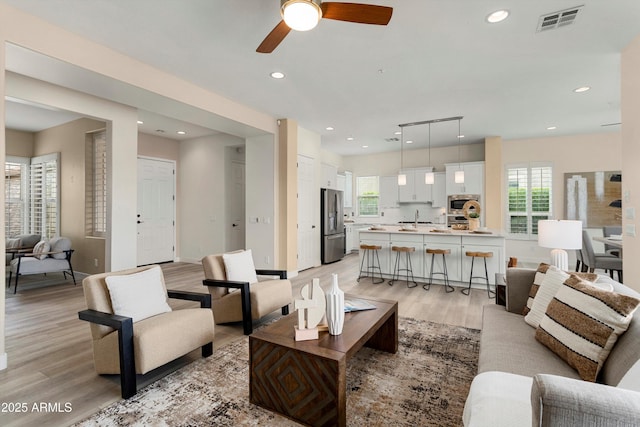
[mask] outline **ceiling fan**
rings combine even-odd
[[[333,2],[323,2],[319,0],[281,0],[281,14],[283,18],[267,36],[256,50],[260,53],[271,53],[282,41],[291,30],[306,31],[315,27],[321,18],[358,23],[380,25],[387,25],[391,18],[394,9],[390,7],[355,3]]]

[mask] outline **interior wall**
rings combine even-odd
[[[226,246],[225,232],[226,216],[224,204],[226,187],[225,174],[225,147],[245,144],[243,139],[225,134],[218,134],[210,136],[181,141],[179,145],[179,151],[180,155],[178,173],[180,201],[178,205],[178,214],[181,219],[178,225],[180,240],[179,261],[199,263],[203,256],[210,254],[220,253],[224,252]]]
[[[531,162],[553,162],[553,187],[552,206],[554,219],[564,219],[565,205],[565,195],[564,174],[568,172],[575,172],[621,170],[622,166],[622,141],[620,132],[615,130],[607,133],[590,134],[543,138],[514,140],[503,141],[502,146],[503,169],[502,174],[506,165]],[[521,261],[531,263],[538,263],[549,258],[549,250],[538,246],[537,241],[506,239],[506,257],[515,256]],[[569,251],[570,265],[575,265],[575,251]],[[505,201],[503,196],[500,208],[504,219],[505,214]]]
[[[60,235],[71,239],[74,252],[72,259],[74,270],[89,274],[105,272],[105,238],[87,237],[85,231],[85,159],[85,142],[87,132],[91,132],[105,128],[105,122],[83,118],[38,132],[34,134],[34,156],[39,156],[59,152],[60,156]],[[98,265],[94,265],[94,259],[98,261]]]
[[[34,147],[34,134],[35,133],[10,129],[6,129],[6,141],[5,154],[9,156],[27,157],[28,158],[33,157]]]
[[[286,269],[285,263],[278,257],[279,251],[279,242],[277,238],[279,222],[278,206],[276,202],[279,198],[277,181],[278,171],[276,163],[276,143],[273,135],[246,138],[245,146],[245,176],[246,188],[245,192],[246,210],[246,248],[251,248],[256,268],[268,269]]]
[[[640,292],[640,265],[637,261],[640,257],[640,242],[637,236],[632,236],[629,232],[640,232],[637,216],[640,212],[640,170],[637,164],[640,157],[640,124],[637,119],[640,115],[640,66],[640,37],[636,37],[622,53],[622,79],[621,83],[622,103],[622,151],[624,155],[622,162],[623,179],[622,184],[622,198],[623,210],[629,208],[635,210],[635,219],[623,214],[623,246],[624,283]]]

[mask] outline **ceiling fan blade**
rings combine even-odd
[[[359,23],[381,25],[387,25],[392,16],[393,8],[384,6],[372,5],[353,3],[329,2],[321,2],[322,18]]]
[[[263,53],[271,53],[282,41],[291,30],[282,19],[267,36],[262,42],[256,50],[256,52]]]

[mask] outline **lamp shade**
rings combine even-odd
[[[464,170],[458,170],[460,171],[455,171],[454,178],[454,182],[457,183],[464,183],[465,181]]]
[[[425,175],[425,184],[434,184],[435,179],[435,175],[434,172],[426,172]]]
[[[398,185],[401,186],[405,186],[407,183],[407,178],[406,174],[402,173],[401,172],[398,176]]]
[[[573,220],[540,220],[538,223],[538,244],[542,247],[556,249],[582,249],[582,222]]]

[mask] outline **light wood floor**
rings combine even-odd
[[[69,282],[47,287],[29,286],[25,280],[14,297],[13,290],[7,291],[6,308],[6,347],[8,355],[8,368],[0,373],[0,426],[64,426],[80,420],[120,399],[119,376],[97,376],[93,367],[90,333],[88,323],[78,320],[77,312],[85,308],[84,298],[81,285],[74,286]],[[331,273],[338,273],[341,288],[347,292],[398,300],[400,316],[480,329],[482,305],[493,303],[485,291],[473,289],[470,296],[462,295],[458,287],[454,293],[445,293],[442,286],[434,286],[427,292],[420,286],[410,289],[402,281],[390,286],[386,283],[372,284],[368,278],[356,283],[358,272],[358,256],[353,254],[336,263],[304,271],[292,280],[295,297],[303,285],[318,277],[325,289],[331,284]],[[203,273],[200,264],[173,263],[162,265],[168,288],[205,292],[202,285]],[[241,324],[229,325],[217,325],[214,348],[223,346],[242,335]],[[195,351],[172,364],[139,378],[139,384],[145,385],[170,371],[180,367],[199,357],[199,351]],[[42,402],[59,406],[61,411],[38,412],[33,409]],[[26,403],[26,413],[9,413],[17,403]],[[180,308],[192,303],[171,301],[172,308]],[[71,404],[71,410],[64,413],[67,402]],[[275,312],[266,319],[280,316],[279,312]]]

